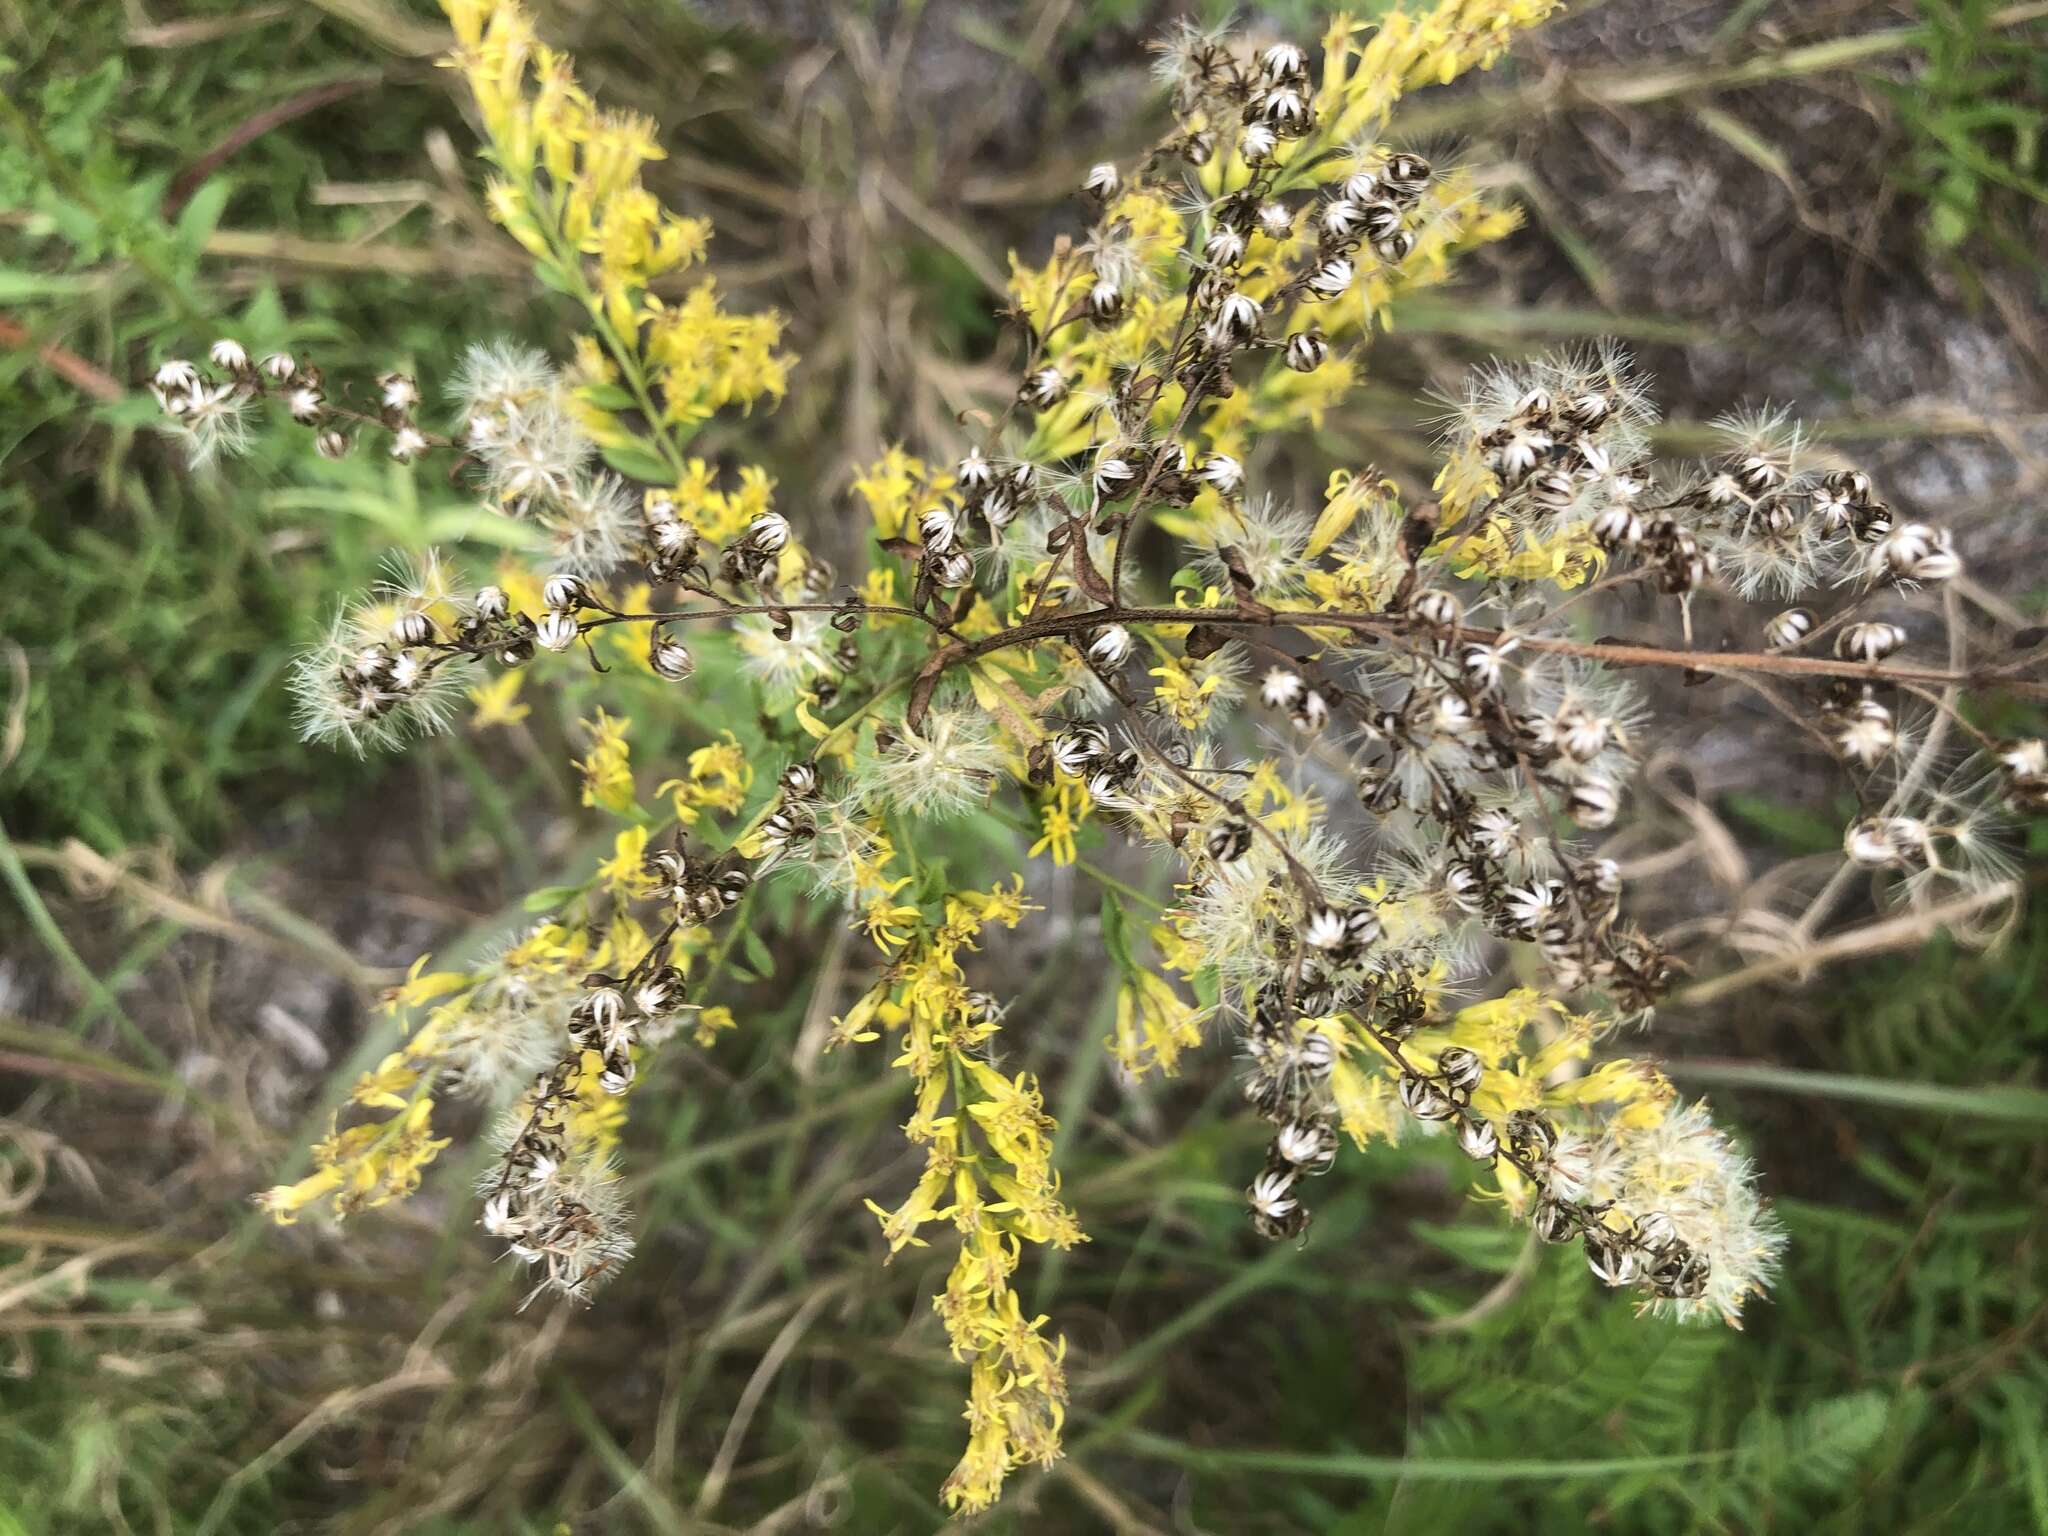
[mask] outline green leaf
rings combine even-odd
[[[764,978],[772,977],[775,972],[775,961],[772,953],[756,929],[749,927],[742,930],[741,939],[743,949],[750,964]]]
[[[179,213],[176,226],[176,235],[179,245],[189,254],[197,256],[216,227],[232,191],[232,184],[228,176],[216,175],[201,184]]]
[[[674,479],[673,473],[657,453],[640,441],[636,441],[606,446],[602,451],[602,456],[609,467],[634,480],[651,484],[668,484]]]
[[[1104,948],[1112,962],[1126,975],[1135,975],[1138,969],[1130,950],[1126,929],[1126,918],[1120,905],[1113,894],[1105,890],[1102,897],[1101,922]]]
[[[582,887],[574,885],[544,886],[529,893],[522,902],[523,909],[529,912],[541,912],[561,907],[582,894]]]

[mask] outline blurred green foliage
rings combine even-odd
[[[1942,256],[1962,256],[1973,246],[2032,269],[2048,294],[2048,104],[2048,23],[2039,18],[2024,27],[2000,26],[1994,19],[2003,8],[1992,0],[1918,0],[1927,44],[1910,83],[1886,88],[1908,138],[1909,153],[1893,174],[1900,188],[1925,203],[1925,229],[1930,245]]]
[[[267,242],[375,240],[383,248],[432,253],[432,232],[416,213],[395,221],[379,201],[326,207],[315,192],[326,181],[418,177],[423,134],[461,125],[443,95],[425,89],[369,91],[389,71],[416,71],[370,52],[349,29],[277,10],[233,11],[152,28],[121,7],[32,7],[8,41],[0,150],[0,413],[0,556],[12,578],[0,594],[0,631],[29,678],[22,748],[6,772],[6,821],[18,838],[82,837],[104,851],[160,839],[187,856],[215,845],[237,817],[303,794],[324,809],[368,770],[301,751],[278,684],[285,662],[323,623],[334,593],[365,583],[389,542],[421,543],[434,529],[395,541],[387,470],[371,460],[316,465],[305,433],[271,421],[233,478],[187,471],[142,385],[163,357],[201,355],[218,334],[234,335],[255,353],[292,349],[343,377],[448,355],[467,336],[521,328],[526,304],[452,272],[381,270],[374,254],[351,266],[253,268],[233,256]],[[250,128],[309,99],[324,103],[279,133]],[[312,480],[335,494],[318,504],[260,487]],[[376,508],[376,526],[336,510]]]

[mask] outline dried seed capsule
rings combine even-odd
[[[424,646],[434,639],[436,631],[433,620],[425,612],[409,611],[399,615],[392,625],[392,637],[402,646]]]
[[[1418,1118],[1427,1121],[1441,1121],[1449,1119],[1457,1113],[1457,1107],[1449,1095],[1435,1083],[1425,1078],[1409,1076],[1403,1078],[1399,1092],[1404,1107]]]
[[[979,448],[975,448],[956,465],[955,482],[969,498],[976,497],[989,489],[995,481],[995,469]]]
[[[792,531],[788,520],[779,513],[767,512],[757,516],[748,524],[743,541],[747,548],[758,555],[774,556],[788,545]]]
[[[1661,1252],[1677,1242],[1676,1228],[1669,1216],[1659,1212],[1651,1212],[1636,1219],[1634,1229],[1634,1238],[1639,1247],[1652,1252]]]
[[[1262,1236],[1275,1239],[1297,1235],[1307,1226],[1307,1211],[1291,1192],[1295,1176],[1293,1169],[1264,1172],[1245,1192],[1256,1228]]]
[[[937,554],[944,554],[957,547],[959,539],[958,521],[950,507],[941,505],[927,508],[919,517],[919,534],[925,548]]]
[[[322,457],[330,459],[340,459],[346,456],[351,446],[351,440],[347,432],[337,428],[322,430],[316,437],[315,442],[316,450]]]
[[[1573,1236],[1577,1224],[1572,1210],[1561,1201],[1545,1198],[1538,1203],[1532,1219],[1532,1226],[1539,1239],[1545,1243],[1556,1244],[1566,1242]]]
[[[1476,1053],[1465,1047],[1453,1046],[1447,1048],[1439,1055],[1436,1066],[1437,1075],[1452,1092],[1468,1096],[1479,1086],[1484,1076],[1484,1065]]]
[[[1601,1229],[1588,1226],[1584,1236],[1585,1251],[1591,1272],[1604,1284],[1616,1288],[1632,1283],[1637,1274],[1638,1260],[1635,1251]]]
[[[1773,650],[1786,649],[1802,642],[1813,629],[1816,621],[1811,610],[1801,607],[1784,611],[1767,622],[1764,631],[1765,646]]]
[[[1241,260],[1245,252],[1245,239],[1239,232],[1226,228],[1218,228],[1208,239],[1204,247],[1204,254],[1207,260],[1218,267],[1233,267]]]
[[[720,871],[713,879],[712,886],[722,909],[729,910],[737,905],[751,885],[753,878],[751,871],[741,865],[734,865]]]
[[[1879,553],[1891,573],[1898,579],[1931,582],[1950,580],[1961,572],[1961,561],[1954,551],[1952,534],[1946,529],[1936,529],[1919,522],[1896,525],[1879,543]]]
[[[1108,324],[1118,319],[1124,311],[1124,296],[1118,285],[1108,279],[1098,278],[1091,286],[1087,299],[1090,318],[1098,324]]]
[[[1549,469],[1532,474],[1525,484],[1532,500],[1539,506],[1552,511],[1562,511],[1571,507],[1580,495],[1581,483],[1568,471]]]
[[[1510,1115],[1507,1125],[1509,1146],[1516,1156],[1534,1167],[1547,1160],[1556,1143],[1556,1132],[1548,1119],[1535,1110],[1519,1110]]]
[[[1305,1174],[1318,1175],[1328,1170],[1336,1156],[1337,1142],[1334,1130],[1326,1120],[1291,1120],[1275,1135],[1272,1146],[1276,1160]]]
[[[1047,365],[1033,372],[1019,389],[1022,402],[1040,410],[1049,409],[1065,398],[1069,388],[1066,378],[1056,366]]]
[[[929,566],[933,579],[942,587],[956,589],[969,585],[973,577],[973,559],[965,550],[955,548],[944,552],[934,551],[929,555]]]
[[[1462,606],[1452,594],[1436,589],[1426,589],[1410,598],[1410,611],[1418,620],[1435,628],[1446,629],[1454,627],[1462,617]]]
[[[1090,660],[1100,667],[1115,667],[1120,665],[1130,656],[1133,646],[1133,637],[1123,625],[1111,624],[1097,629],[1087,642],[1087,654]]]
[[[1633,547],[1643,538],[1643,525],[1638,515],[1628,507],[1612,506],[1602,510],[1594,519],[1591,528],[1594,539],[1607,551]]]
[[[1261,56],[1260,67],[1267,81],[1280,81],[1305,75],[1307,64],[1306,54],[1298,45],[1283,41],[1269,46]]]
[[[1866,768],[1873,767],[1888,754],[1896,743],[1896,734],[1891,711],[1875,699],[1865,698],[1858,701],[1841,720],[1834,734],[1834,741],[1844,756]]]
[[[1323,335],[1315,330],[1293,333],[1288,339],[1285,351],[1286,366],[1297,372],[1306,373],[1316,371],[1328,357],[1328,347]]]
[[[1261,699],[1268,707],[1291,709],[1297,704],[1307,687],[1300,675],[1284,667],[1275,666],[1266,673],[1261,684]]]
[[[1461,1150],[1469,1157],[1480,1162],[1491,1162],[1498,1154],[1500,1145],[1498,1135],[1490,1121],[1477,1116],[1463,1120],[1459,1128],[1458,1139]]]
[[[552,652],[563,652],[574,644],[579,634],[579,625],[572,614],[559,610],[552,610],[542,616],[534,636],[541,646]]]
[[[695,671],[695,659],[686,644],[664,632],[658,624],[650,634],[649,653],[649,665],[658,676],[671,681],[684,681]]]
[[[1412,232],[1405,229],[1399,229],[1374,241],[1372,247],[1376,255],[1389,265],[1399,265],[1415,250],[1416,238]]]
[[[1578,394],[1563,405],[1559,413],[1567,423],[1584,431],[1592,431],[1602,424],[1616,407],[1614,397],[1606,392],[1596,390]]]
[[[1121,186],[1121,177],[1116,166],[1109,162],[1101,162],[1092,167],[1083,181],[1083,191],[1097,202],[1106,203],[1115,196]]]
[[[1210,830],[1205,841],[1205,847],[1210,857],[1220,863],[1233,863],[1249,850],[1253,835],[1252,827],[1243,818],[1231,816],[1215,824]]]
[[[1245,126],[1239,135],[1238,146],[1239,155],[1247,165],[1258,166],[1270,161],[1278,147],[1279,137],[1274,128],[1263,122],[1253,122]]]
[[[1911,817],[1867,817],[1852,823],[1845,832],[1844,852],[1851,861],[1861,867],[1875,869],[1903,864],[1924,852],[1927,839],[1925,824]]]
[[[632,1001],[636,1010],[645,1017],[657,1018],[674,1010],[683,1001],[686,990],[684,978],[680,970],[672,966],[662,966],[655,969],[635,990]]]
[[[1705,1255],[1679,1245],[1658,1258],[1647,1277],[1650,1284],[1660,1295],[1675,1299],[1696,1300],[1704,1295],[1711,1275],[1711,1263]]]
[[[796,799],[807,799],[818,793],[819,779],[815,765],[807,760],[790,763],[778,780],[782,793]]]
[[[250,368],[249,355],[240,343],[230,338],[223,338],[214,342],[210,350],[210,359],[216,367],[237,375],[244,373]]]
[[[1260,120],[1272,128],[1281,138],[1298,138],[1306,132],[1312,121],[1312,109],[1305,93],[1292,85],[1280,85],[1266,92],[1258,99],[1255,108]]]
[[[584,605],[585,591],[582,581],[573,574],[559,573],[548,577],[542,588],[542,600],[548,608],[558,610],[574,610]]]
[[[298,366],[291,354],[279,352],[267,356],[261,366],[261,371],[275,382],[284,383],[295,377],[298,371]]]
[[[1610,784],[1600,779],[1589,779],[1572,786],[1568,801],[1568,811],[1575,824],[1584,830],[1600,830],[1612,825],[1618,814],[1620,802],[1619,792]]]
[[[1101,461],[1093,473],[1092,484],[1096,496],[1107,503],[1119,500],[1135,488],[1138,478],[1137,470],[1124,459],[1112,457]]]
[[[1108,735],[1102,726],[1092,723],[1084,723],[1069,728],[1053,739],[1052,758],[1057,769],[1073,777],[1079,777],[1108,752]]]
[[[1848,502],[1860,506],[1869,504],[1872,497],[1872,484],[1868,476],[1859,470],[1850,469],[1830,472],[1822,483],[1826,489]]]
[[[1260,305],[1250,297],[1241,293],[1232,293],[1219,305],[1213,327],[1216,334],[1233,344],[1239,344],[1254,339],[1258,333],[1262,316]]]
[[[1433,168],[1427,160],[1413,153],[1401,152],[1390,156],[1384,168],[1383,183],[1391,194],[1411,200],[1419,196],[1433,177]]]
[[[1323,203],[1318,215],[1318,220],[1327,238],[1339,244],[1355,242],[1363,232],[1364,214],[1362,206],[1343,197]]]
[[[1895,653],[1907,642],[1906,632],[1898,625],[1879,620],[1848,625],[1838,636],[1835,647],[1836,654],[1842,658],[1866,662],[1879,661]]]
[[[473,611],[478,618],[493,623],[503,620],[509,614],[509,601],[503,589],[495,585],[487,585],[478,589],[472,601]]]
[[[1242,463],[1229,454],[1215,453],[1203,459],[1195,474],[1196,479],[1214,488],[1221,496],[1228,497],[1234,495],[1244,482],[1244,469]]]
[[[1319,299],[1333,299],[1341,296],[1350,286],[1356,272],[1350,260],[1338,257],[1321,264],[1310,276],[1306,285],[1309,292]]]

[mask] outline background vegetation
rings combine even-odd
[[[366,1006],[419,950],[471,951],[521,921],[517,894],[572,863],[589,832],[562,777],[581,695],[542,698],[527,721],[379,767],[297,747],[279,669],[386,548],[481,538],[458,493],[362,459],[327,465],[282,430],[232,482],[185,473],[134,386],[156,358],[223,333],[313,353],[334,373],[436,367],[470,337],[552,338],[554,313],[477,208],[434,15],[386,0],[67,6],[33,0],[0,9],[0,881],[0,1531],[928,1531],[944,1524],[931,1492],[955,1451],[958,1397],[914,1254],[885,1269],[860,1198],[904,1179],[898,1089],[869,1061],[818,1052],[849,952],[833,917],[766,892],[779,942],[723,957],[741,1028],[703,1059],[674,1053],[634,1104],[642,1259],[590,1314],[514,1313],[516,1283],[475,1237],[458,1159],[412,1207],[333,1232],[269,1230],[247,1206],[396,1027]],[[1086,922],[1015,958],[1013,1019],[1063,1124],[1067,1187],[1094,1237],[1043,1282],[1075,1343],[1071,1455],[983,1522],[988,1531],[2048,1531],[2047,917],[1988,957],[1949,944],[1857,960],[1805,993],[1770,979],[1670,1013],[1659,1047],[1750,1136],[1793,1235],[1789,1272],[1746,1334],[1649,1327],[1455,1198],[1459,1170],[1427,1144],[1349,1163],[1305,1248],[1255,1245],[1234,1185],[1254,1153],[1223,1052],[1150,1097],[1107,1082]],[[2048,601],[2042,306],[2048,45],[2041,5],[1607,1],[1403,131],[1502,170],[1532,219],[1466,292],[1403,312],[1360,411],[1329,426],[1329,454],[1413,462],[1420,388],[1462,359],[1600,332],[1635,338],[1687,423],[1771,389],[1826,409],[1825,430],[1959,527],[2026,613]],[[835,515],[848,463],[897,431],[933,448],[993,371],[989,303],[1007,244],[1043,243],[1088,161],[1141,140],[1141,43],[1168,12],[1129,0],[968,7],[630,4],[549,8],[603,95],[659,114],[671,136],[665,191],[717,218],[720,280],[788,312],[806,368],[779,418],[746,424],[795,505]],[[1733,846],[1782,857],[1833,843],[1798,782],[1706,758],[1690,766]],[[991,864],[1028,835],[977,823],[949,858]],[[1265,7],[1276,24],[1315,31],[1307,6]]]

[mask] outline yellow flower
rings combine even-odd
[[[647,882],[643,864],[649,835],[645,826],[636,825],[623,830],[615,836],[613,855],[599,865],[596,875],[618,894],[631,895],[645,889]]]
[[[468,696],[477,707],[470,723],[476,729],[517,724],[530,715],[530,707],[518,699],[526,674],[523,670],[507,667],[489,681],[468,690]]]
[[[1061,774],[1051,794],[1040,806],[1042,835],[1028,848],[1027,857],[1049,852],[1056,866],[1071,866],[1078,857],[1076,834],[1091,807],[1086,794],[1076,781]]]
[[[627,814],[637,807],[637,798],[631,771],[626,736],[631,722],[611,717],[601,709],[594,720],[582,723],[592,742],[588,756],[576,765],[583,774],[581,802],[587,806],[598,806],[617,814]]]
[[[736,1019],[730,1007],[723,1005],[714,1005],[698,1010],[693,1037],[694,1043],[701,1048],[708,1048],[713,1044],[718,1033],[736,1028]]]
[[[1142,968],[1126,976],[1118,992],[1114,1033],[1106,1044],[1129,1075],[1138,1079],[1155,1068],[1166,1076],[1176,1075],[1180,1052],[1200,1044],[1199,1012],[1179,996],[1163,977]]]
[[[1193,730],[1206,723],[1213,706],[1212,697],[1222,685],[1222,677],[1213,671],[1197,680],[1183,659],[1169,656],[1160,667],[1151,669],[1149,675],[1159,680],[1154,691],[1154,700],[1167,715],[1185,729]]]
[[[742,808],[754,778],[752,765],[737,738],[728,730],[720,740],[694,750],[686,760],[686,777],[662,782],[655,793],[671,795],[675,816],[685,825],[694,825],[705,808],[729,816]]]

